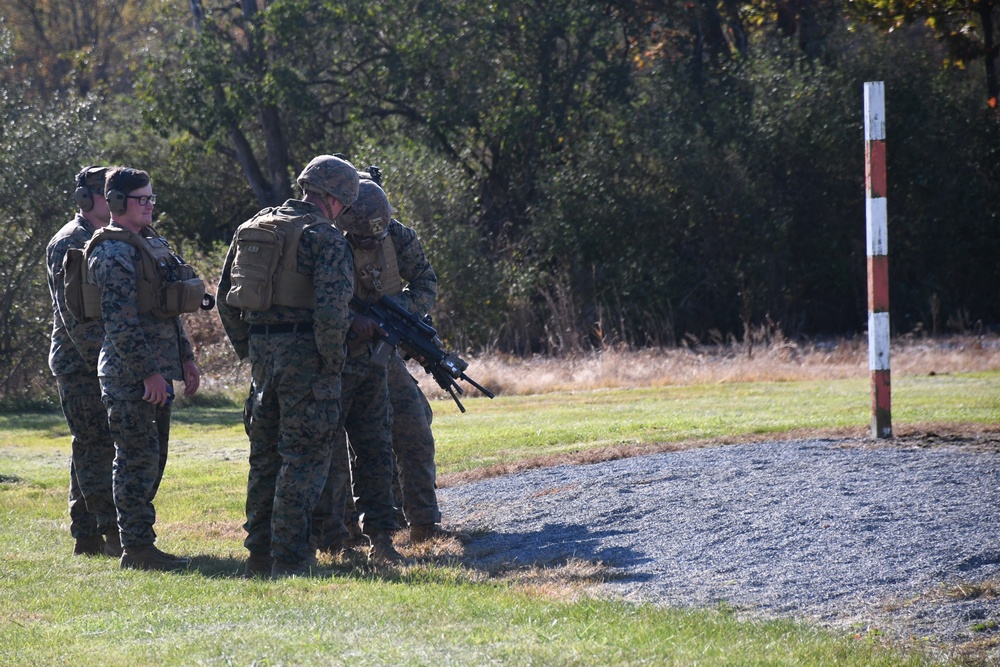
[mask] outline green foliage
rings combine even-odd
[[[416,228],[441,279],[442,293],[433,313],[443,334],[455,347],[556,354],[606,345],[672,345],[686,338],[740,336],[764,322],[789,334],[852,334],[865,328],[866,316],[861,99],[864,80],[887,82],[892,330],[966,331],[1000,322],[997,214],[1000,123],[983,106],[983,78],[957,68],[940,68],[941,51],[930,31],[911,28],[886,34],[855,21],[862,15],[859,3],[635,3],[553,2],[486,4],[456,0],[428,3],[307,0],[157,4],[120,0],[131,25],[121,36],[123,81],[137,80],[134,95],[112,94],[99,111],[108,129],[89,138],[102,161],[133,164],[150,170],[159,193],[158,225],[187,257],[209,252],[257,209],[288,197],[296,171],[315,154],[343,152],[363,167],[376,162],[388,170],[387,190],[403,222]],[[36,93],[25,104],[42,117],[70,98]],[[19,25],[17,58],[30,60],[33,43]],[[886,4],[887,18],[922,8]],[[64,160],[65,144],[51,162],[75,167],[86,160]],[[950,29],[959,25],[958,5],[946,5]]]
[[[9,33],[0,29],[0,78],[10,81],[0,96],[0,172],[8,176],[0,180],[0,221],[5,231],[5,241],[0,248],[0,283],[5,287],[0,301],[0,397],[31,395],[51,391],[52,385],[47,366],[48,344],[52,323],[51,304],[46,281],[45,248],[50,238],[74,213],[75,174],[85,165],[94,162],[93,138],[101,126],[92,102],[70,94],[54,98],[43,106],[31,101],[29,84],[12,80]]]

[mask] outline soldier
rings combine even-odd
[[[358,191],[358,172],[348,161],[323,154],[313,159],[296,179],[303,192],[302,200],[289,199],[281,207],[264,209],[237,230],[227,256],[218,289],[219,312],[228,337],[239,358],[252,360],[251,390],[244,409],[244,420],[250,443],[250,466],[246,504],[245,545],[250,553],[244,572],[245,578],[307,575],[315,562],[315,551],[310,545],[311,516],[330,469],[345,478],[349,473],[346,446],[334,449],[335,432],[340,428],[341,372],[345,355],[345,338],[351,318],[348,304],[353,291],[353,261],[346,241],[331,223],[355,199]],[[275,257],[275,262],[259,261],[264,255]]]
[[[47,275],[53,310],[53,325],[49,358],[49,366],[57,382],[61,406],[71,434],[69,505],[71,534],[75,539],[74,554],[121,556],[121,547],[112,495],[112,466],[115,450],[109,431],[97,373],[98,355],[104,339],[104,330],[100,320],[80,321],[67,308],[64,280],[64,262],[68,249],[82,249],[96,231],[110,223],[110,213],[104,194],[105,167],[87,166],[76,177],[75,197],[78,213],[52,237],[46,249]]]
[[[398,492],[411,539],[415,544],[450,534],[439,527],[441,517],[436,496],[435,444],[431,428],[433,415],[429,402],[408,370],[402,358],[397,354],[389,358],[387,379],[393,416],[392,431],[392,444],[398,479]],[[376,299],[383,294],[394,297],[403,307],[413,313],[427,314],[437,299],[437,277],[424,252],[414,230],[393,219],[386,231],[378,232],[359,224],[353,217],[345,216],[337,223],[347,235],[356,253],[365,247],[379,246],[370,260],[375,265],[382,266],[379,282],[382,289],[373,289],[370,295]],[[373,180],[379,184],[380,172],[373,166]],[[395,271],[396,277],[388,276]]]
[[[372,500],[384,497],[384,466],[391,468],[393,452],[400,471],[404,513],[414,541],[424,541],[434,536],[440,518],[435,491],[434,443],[430,428],[431,413],[429,404],[395,350],[379,367],[369,361],[371,344],[379,339],[377,326],[368,318],[358,314],[352,326],[353,340],[349,340],[350,357],[347,365],[373,379],[364,385],[371,386],[385,378],[391,425],[389,432],[377,427],[384,422],[380,411],[369,418],[355,420],[353,432],[350,418],[347,423],[351,445],[356,458],[353,470],[354,490],[365,531],[372,539],[373,555],[396,561],[380,534],[395,526],[395,518],[387,517],[387,504]],[[363,178],[360,184],[358,201],[334,222],[350,242],[355,260],[355,294],[362,300],[373,302],[384,294],[393,296],[405,307],[414,312],[426,312],[436,299],[437,279],[413,231],[391,218],[391,207],[382,189],[371,180]],[[328,512],[326,502],[335,503],[339,494],[328,488],[322,512]],[[387,437],[391,452],[387,457],[382,450]],[[364,408],[372,412],[378,403],[367,401]],[[325,549],[337,548],[326,538]]]
[[[110,431],[116,446],[113,473],[113,491],[123,550],[120,568],[173,571],[185,568],[191,561],[160,551],[154,544],[156,538],[154,501],[167,459],[174,380],[184,380],[186,396],[196,393],[201,378],[191,345],[179,317],[179,311],[164,308],[160,301],[165,285],[176,283],[166,271],[176,271],[181,262],[151,229],[153,208],[156,200],[148,173],[127,167],[114,167],[107,172],[105,194],[111,213],[111,224],[98,232],[87,246],[88,271],[99,289],[105,337],[99,356],[98,373]]]

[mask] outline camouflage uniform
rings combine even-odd
[[[228,337],[240,359],[250,358],[252,365],[251,389],[244,410],[244,422],[250,442],[250,466],[246,502],[245,545],[252,557],[270,554],[275,560],[293,564],[309,562],[314,556],[310,543],[310,518],[331,466],[345,480],[348,474],[346,447],[334,450],[335,435],[340,426],[341,372],[345,356],[344,341],[351,317],[348,304],[353,290],[353,264],[349,248],[341,233],[331,225],[309,226],[301,236],[297,254],[298,272],[312,276],[316,310],[274,305],[267,312],[243,311],[224,302],[231,286],[235,243],[229,249],[218,289],[218,309]],[[284,202],[290,216],[311,214],[321,217],[320,208],[297,199]],[[266,325],[278,325],[277,333],[264,330]]]
[[[123,549],[139,549],[155,543],[155,512],[153,501],[162,477],[168,453],[171,405],[159,406],[144,401],[144,379],[160,373],[171,389],[173,380],[184,380],[182,364],[194,361],[193,349],[179,318],[163,319],[137,312],[138,283],[137,270],[141,263],[141,251],[125,241],[107,240],[94,246],[88,265],[91,277],[100,288],[105,337],[100,353],[98,374],[111,432],[116,445],[113,473],[113,489]],[[108,229],[122,229],[113,222]]]
[[[398,353],[390,358],[388,366],[388,386],[393,416],[392,429],[392,446],[398,473],[403,510],[408,524],[415,525],[440,523],[441,517],[435,493],[436,484],[435,447],[431,426],[433,416],[430,405]],[[414,231],[393,219],[388,230],[396,252],[400,276],[407,284],[401,293],[392,296],[410,312],[427,313],[436,301],[437,291],[437,278]]]
[[[331,475],[316,514],[319,547],[335,546],[341,531],[329,529],[331,508],[343,499],[348,505],[347,516],[359,518],[366,534],[398,528],[391,484],[386,489],[386,478],[390,478],[394,455],[398,468],[405,517],[410,524],[433,524],[441,521],[435,491],[434,442],[430,427],[432,416],[429,404],[399,356],[393,353],[385,369],[369,363],[369,346],[352,345],[352,355],[345,366],[345,414],[352,455],[353,494],[356,501],[356,511],[346,490],[333,488],[337,478]],[[379,292],[375,285],[384,267],[379,267],[378,251],[369,252],[353,247],[355,262],[355,292],[361,299],[374,300],[382,293],[393,295],[402,306],[413,312],[427,312],[436,299],[437,278],[413,230],[392,219],[387,231],[393,248],[400,278],[408,283],[405,289]],[[349,397],[347,389],[349,383],[364,390],[364,396]]]
[[[98,355],[104,339],[104,331],[101,321],[78,322],[67,309],[62,265],[69,248],[83,248],[95,231],[93,224],[79,213],[52,237],[46,249],[47,275],[53,310],[53,325],[49,358],[49,366],[57,381],[61,405],[72,437],[70,472],[69,506],[72,536],[78,539],[91,537],[117,530],[112,493],[112,465],[115,449],[108,427],[106,410],[101,402],[101,392],[97,374]]]

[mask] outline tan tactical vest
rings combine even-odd
[[[137,313],[149,314],[161,319],[171,319],[181,314],[198,311],[205,295],[205,285],[190,266],[172,252],[165,240],[157,236],[148,228],[142,229],[142,236],[126,230],[106,228],[98,229],[82,251],[70,249],[64,261],[67,307],[79,321],[101,318],[101,300],[98,286],[90,282],[87,267],[94,248],[103,241],[112,240],[125,241],[140,251],[141,262],[137,268]]]
[[[234,236],[235,254],[231,270],[231,287],[225,298],[229,305],[252,311],[265,311],[275,305],[308,309],[315,309],[315,301],[312,276],[302,274],[297,271],[298,246],[303,232],[312,225],[333,224],[324,217],[312,214],[290,216],[287,208],[278,207],[265,209],[252,219],[241,225]]]
[[[355,269],[355,295],[367,302],[372,303],[383,295],[394,296],[402,292],[403,287],[398,265],[397,255],[391,236],[386,236],[375,251],[368,252],[352,245]],[[349,356],[355,357],[367,352],[369,341],[358,341],[348,339]]]
[[[355,269],[355,295],[368,302],[374,302],[383,295],[394,296],[399,294],[403,289],[396,252],[391,236],[386,236],[375,251],[368,252],[352,245]]]

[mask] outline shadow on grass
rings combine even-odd
[[[517,570],[537,568],[564,568],[568,563],[581,562],[599,564],[606,568],[623,569],[650,562],[651,558],[642,552],[628,547],[614,546],[614,540],[607,539],[626,532],[615,530],[594,530],[585,524],[554,523],[545,525],[536,531],[508,533],[484,532],[472,537],[466,547],[463,559],[468,565],[496,574]],[[638,575],[639,580],[646,575]]]

